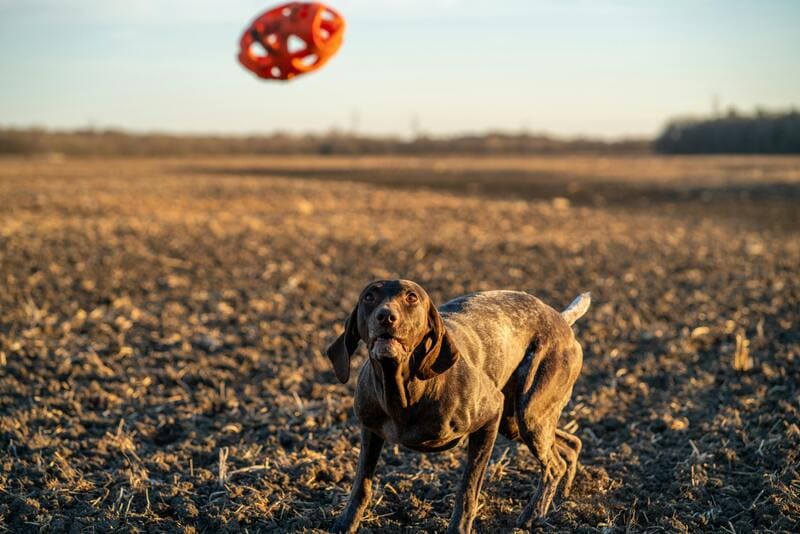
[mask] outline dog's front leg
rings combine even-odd
[[[491,455],[498,431],[501,411],[498,411],[497,415],[478,430],[469,435],[468,448],[468,455],[461,485],[456,498],[455,508],[447,532],[454,533],[468,534],[471,530],[477,507],[477,503],[486,468]]]
[[[331,530],[333,532],[355,532],[358,527],[363,513],[371,498],[372,492],[372,481],[383,444],[384,439],[362,426],[361,435],[361,447],[357,470],[347,506],[343,513],[335,522]]]

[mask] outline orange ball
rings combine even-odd
[[[310,72],[320,68],[337,52],[341,45],[346,23],[339,13],[323,4],[315,2],[291,2],[274,8],[258,16],[241,37],[238,59],[243,66],[261,78],[267,79],[288,80],[298,75]]]

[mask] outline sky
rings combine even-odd
[[[338,54],[321,70],[286,83],[262,81],[243,69],[236,60],[240,35],[254,17],[275,4],[251,0],[0,0],[0,126],[37,126],[51,128],[120,128],[136,131],[215,133],[324,132],[333,128],[365,134],[411,135],[413,131],[441,135],[497,130],[608,137],[655,135],[670,117],[710,113],[715,104],[723,110],[733,105],[742,110],[800,108],[800,0],[771,0],[330,0],[347,21],[346,39]]]

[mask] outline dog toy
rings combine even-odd
[[[316,2],[290,2],[271,9],[258,16],[241,36],[238,59],[243,66],[261,78],[272,80],[288,80],[300,75],[319,69],[337,52],[341,45],[346,23],[340,14],[326,5]]]

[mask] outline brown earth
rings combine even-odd
[[[492,159],[336,158],[0,160],[0,526],[11,531],[219,531],[307,531],[326,528],[343,506],[354,471],[358,442],[350,385],[338,385],[323,353],[365,282],[378,277],[405,277],[421,282],[438,302],[475,289],[522,288],[561,308],[581,291],[593,291],[594,307],[575,327],[585,350],[584,370],[561,422],[583,438],[584,448],[572,497],[561,499],[543,527],[563,531],[798,531],[800,503],[800,158],[583,157]],[[426,456],[388,446],[381,459],[376,495],[363,524],[364,532],[440,531],[447,527],[464,448]],[[479,532],[508,532],[534,488],[539,469],[528,450],[500,438],[494,450],[476,526]]]

